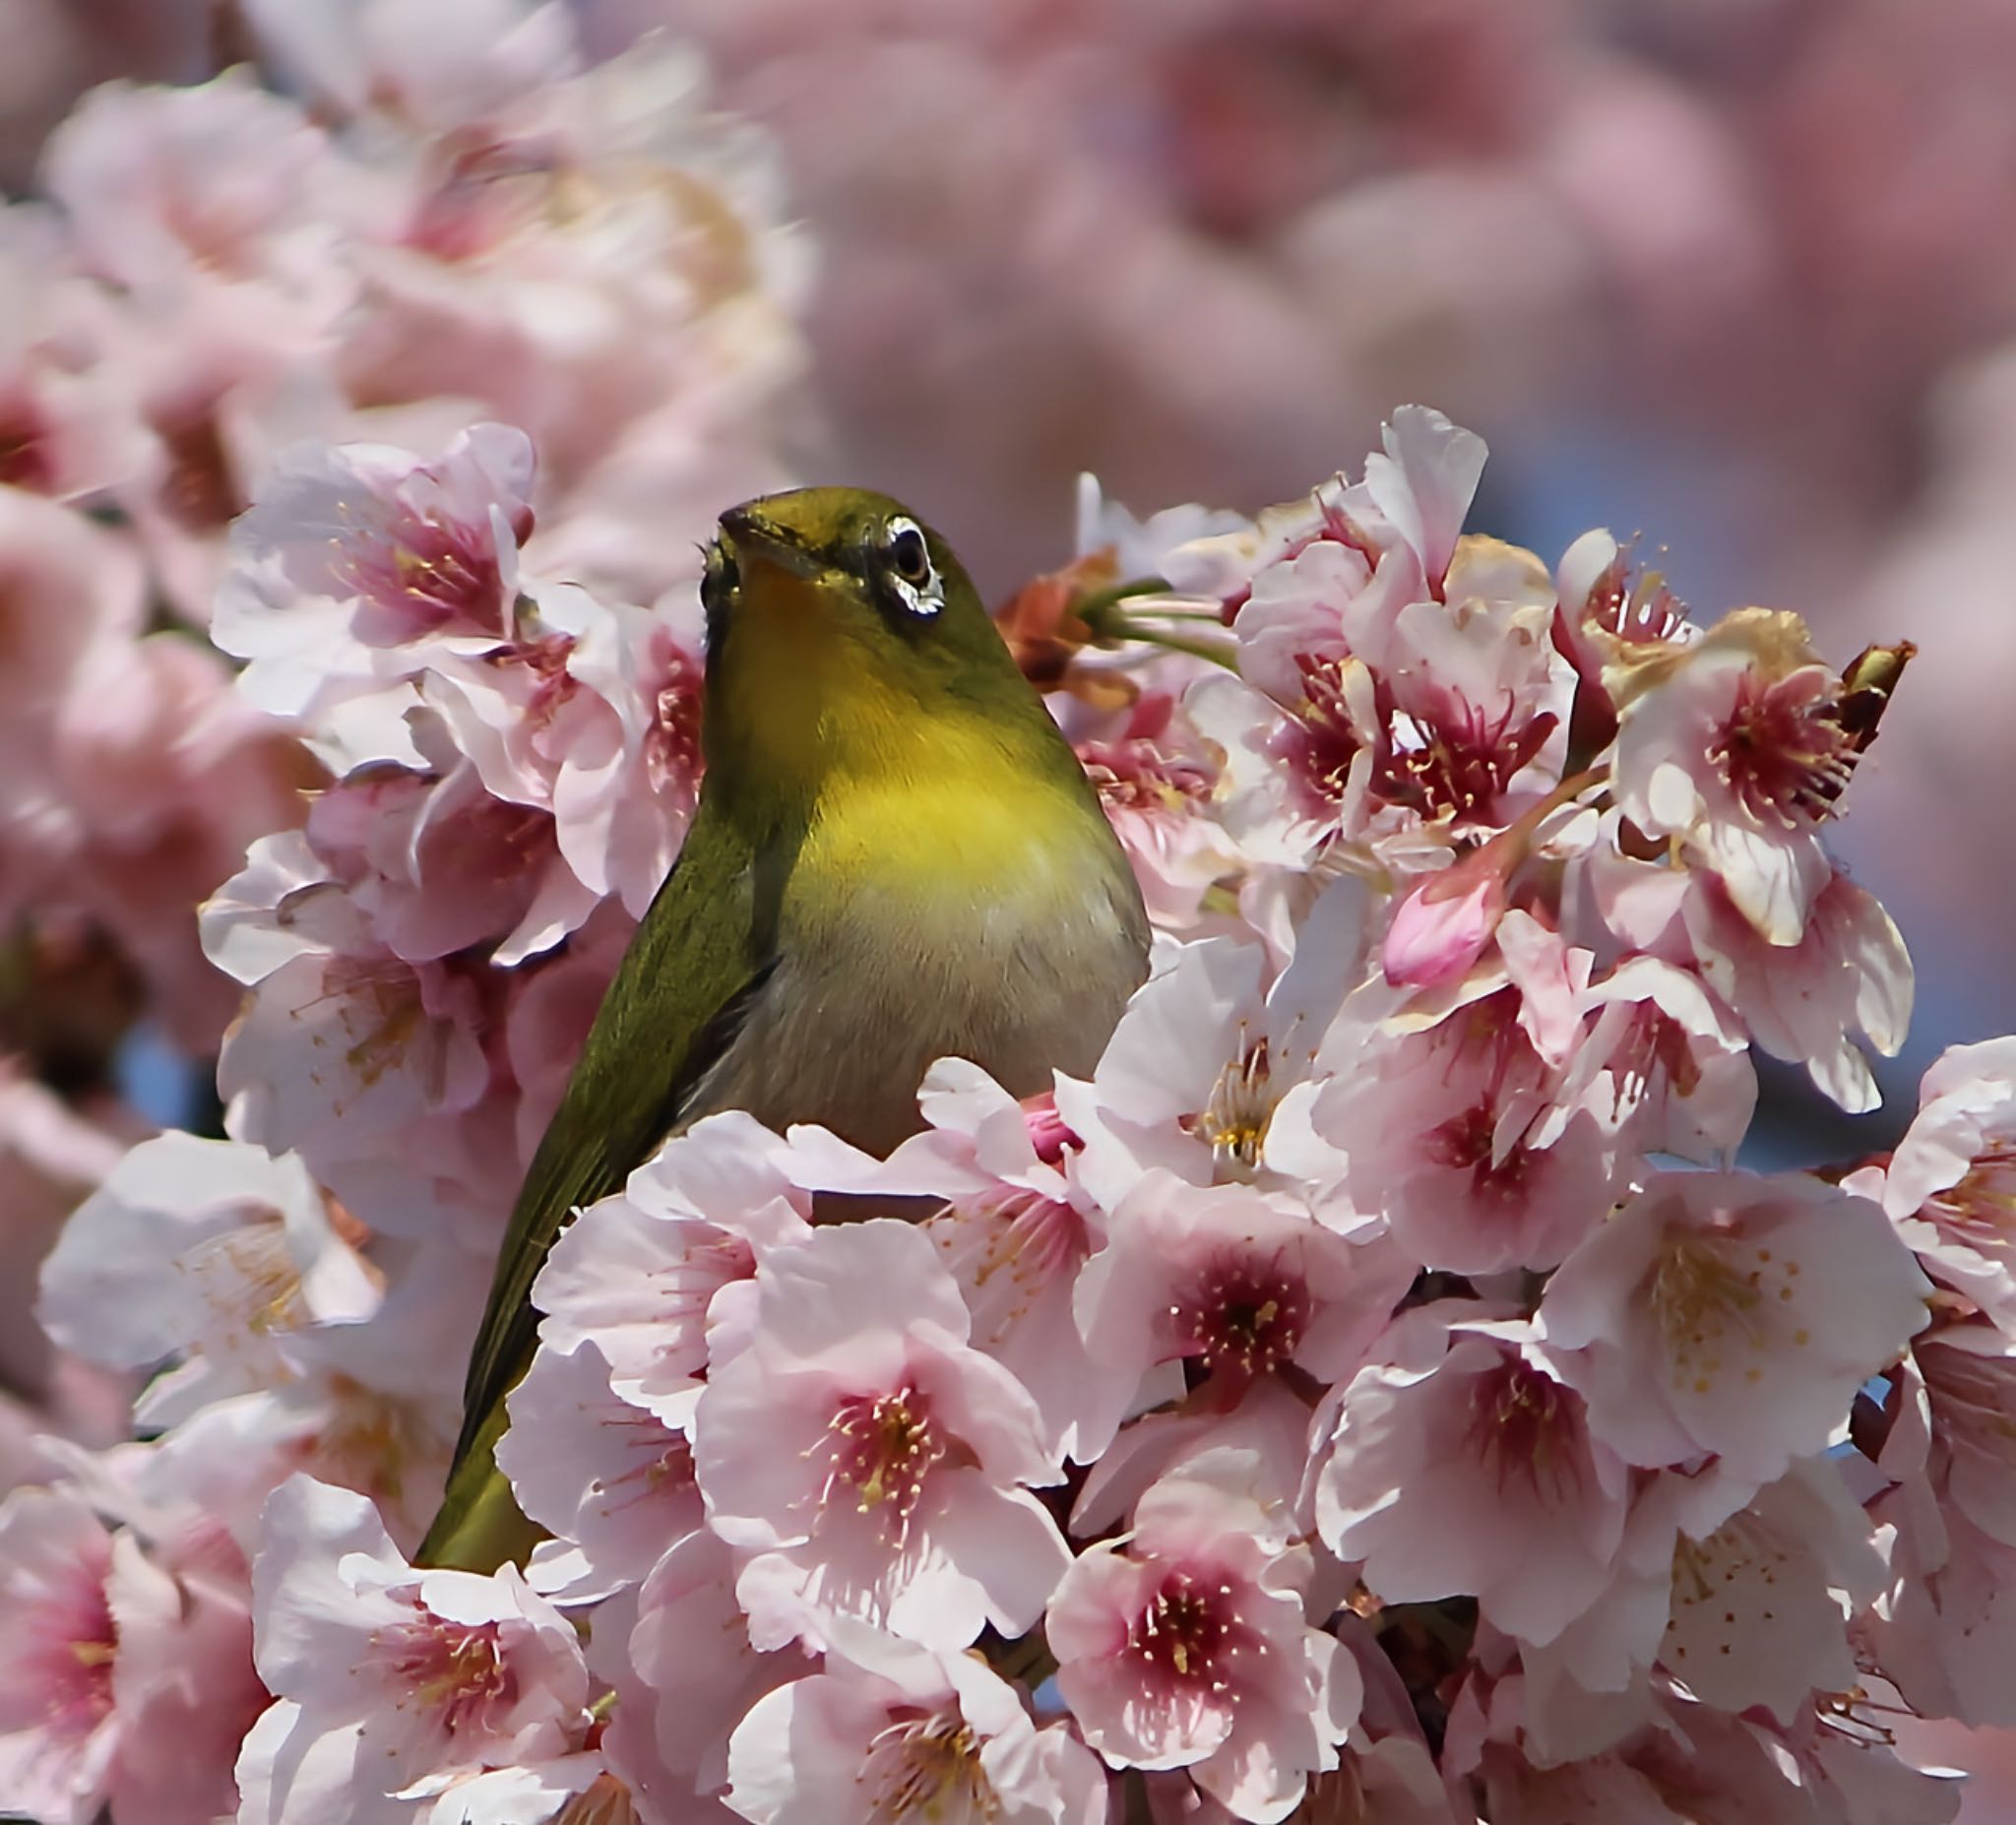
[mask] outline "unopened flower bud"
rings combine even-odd
[[[1505,911],[1505,872],[1512,857],[1494,842],[1418,884],[1398,907],[1383,943],[1382,964],[1388,981],[1400,987],[1431,987],[1460,975],[1471,967],[1490,941]]]

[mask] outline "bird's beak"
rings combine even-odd
[[[802,543],[795,531],[765,515],[759,502],[750,502],[725,510],[720,517],[721,532],[740,557],[770,563],[791,575],[811,581],[824,575],[829,567],[825,559]]]

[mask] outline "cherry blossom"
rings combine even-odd
[[[288,1335],[308,1325],[363,1319],[379,1304],[379,1286],[355,1248],[355,1225],[347,1237],[298,1160],[170,1131],[132,1150],[70,1220],[43,1270],[40,1318],[52,1337],[94,1359],[124,1368],[150,1368],[178,1353],[183,1364],[148,1389],[139,1417],[150,1425],[166,1424],[223,1397],[290,1379],[301,1367],[287,1353]]]
[[[246,1615],[194,1561],[178,1577],[149,1556],[134,1532],[108,1529],[73,1491],[24,1488],[0,1505],[0,1545],[8,1568],[0,1593],[8,1619],[0,1662],[0,1779],[10,1806],[49,1825],[85,1825],[106,1803],[118,1818],[158,1817],[176,1825],[204,1825],[230,1802],[230,1766],[236,1743],[263,1701],[251,1669]]]
[[[1548,1285],[1537,1322],[1561,1377],[1588,1399],[1591,1430],[1631,1462],[1656,1467],[1713,1452],[1731,1471],[1764,1482],[1782,1474],[1794,1458],[1823,1450],[1859,1383],[1883,1369],[1925,1323],[1927,1283],[1871,1203],[1810,1179],[1699,1172],[1661,1174],[1564,1262]]]
[[[1315,1484],[1322,1538],[1341,1558],[1362,1562],[1364,1578],[1385,1602],[1412,1602],[1459,1591],[1476,1593],[1483,1615],[1511,1634],[1543,1644],[1591,1603],[1606,1581],[1621,1539],[1629,1494],[1625,1465],[1591,1431],[1581,1396],[1551,1373],[1520,1324],[1467,1319],[1461,1306],[1410,1313],[1382,1341],[1380,1361],[1361,1369],[1343,1390],[1335,1416],[1336,1444]]]
[[[1166,1171],[1150,1169],[1111,1215],[1109,1242],[1090,1263],[1075,1293],[1080,1327],[1097,1358],[1138,1374],[1158,1363],[1183,1358],[1229,1396],[1270,1372],[1293,1363],[1327,1383],[1347,1374],[1384,1325],[1413,1278],[1413,1267],[1382,1239],[1354,1242],[1326,1229],[1292,1199],[1236,1185],[1209,1189],[1190,1186]]]
[[[1216,937],[1187,945],[1146,983],[1123,1015],[1089,1084],[1060,1079],[1056,1104],[1083,1146],[1074,1173],[1102,1204],[1115,1204],[1146,1168],[1165,1167],[1200,1184],[1235,1177],[1266,1183],[1283,1149],[1293,1150],[1280,1168],[1300,1177],[1342,1173],[1342,1161],[1324,1161],[1322,1143],[1308,1128],[1308,1108],[1318,1090],[1317,1049],[1338,1014],[1360,949],[1366,899],[1357,884],[1347,879],[1331,885],[1307,912],[1298,959],[1274,974],[1263,945]],[[1325,1207],[1325,1219],[1346,1229],[1356,1221],[1348,1209]]]
[[[969,1824],[991,1819],[1096,1825],[1105,1817],[1105,1783],[1096,1759],[1059,1725],[1036,1730],[1012,1687],[967,1655],[929,1651],[845,1623],[835,1627],[822,1671],[779,1688],[754,1704],[730,1738],[728,1806],[760,1825],[838,1819],[850,1825],[914,1813]]]
[[[1084,1139],[1068,1126],[1050,1095],[1020,1105],[986,1074],[964,1060],[944,1059],[929,1069],[919,1090],[919,1109],[928,1126],[878,1162],[815,1129],[793,1131],[789,1170],[806,1187],[857,1196],[943,1196],[946,1207],[923,1220],[973,1313],[974,1343],[1012,1371],[1039,1404],[1048,1441],[1057,1452],[1083,1464],[1099,1458],[1132,1410],[1174,1390],[1169,1375],[1129,1373],[1094,1359],[1076,1318],[1075,1295],[1083,1270],[1106,1234],[1106,1219],[1084,1186]]]
[[[578,1602],[641,1584],[669,1545],[699,1530],[704,1516],[687,1438],[611,1392],[608,1365],[592,1345],[585,1344],[569,1354],[542,1349],[510,1397],[511,1425],[495,1452],[523,1513],[556,1537],[536,1549],[526,1571],[535,1588],[561,1601]]]
[[[587,1676],[573,1629],[508,1566],[489,1579],[463,1572],[416,1570],[400,1557],[366,1500],[299,1477],[282,1485],[267,1507],[265,1547],[254,1570],[258,1670],[277,1701],[249,1737],[239,1771],[254,1816],[276,1820],[312,1815],[352,1795],[367,1817],[387,1799],[425,1797],[445,1775],[560,1762],[575,1750],[586,1723]]]
[[[1033,1624],[1069,1555],[1052,1522],[1027,1486],[1058,1479],[1034,1401],[1004,1368],[970,1346],[970,1314],[927,1236],[884,1218],[817,1232],[759,1276],[752,1333],[729,1360],[715,1364],[695,1412],[695,1466],[713,1529],[754,1559],[741,1576],[773,1574],[814,1606],[861,1616],[928,1646],[961,1649],[987,1623],[1016,1636]]]
[[[2005,1218],[2012,1192],[2016,1192],[2016,1042],[2000,1039],[1950,1048],[1924,1075],[1918,1114],[1886,1165],[1868,1179],[1868,1195],[1876,1196],[1928,1272],[1963,1292],[2003,1325],[2016,1325],[2016,1290]]]
[[[1303,1593],[1314,1570],[1306,1549],[1292,1547],[1282,1516],[1255,1496],[1260,1467],[1251,1454],[1230,1450],[1204,1454],[1149,1489],[1136,1505],[1128,1540],[1095,1545],[1077,1558],[1051,1601],[1045,1631],[1058,1661],[1058,1684],[1091,1744],[1115,1766],[1189,1769],[1201,1788],[1243,1818],[1271,1822],[1286,1817],[1301,1797],[1310,1774],[1332,1767],[1359,1703],[1360,1681],[1335,1640],[1303,1622]]]
[[[1382,1215],[1396,1241],[1418,1262],[1463,1272],[1493,1271],[1517,1264],[1541,1268],[1557,1262],[1600,1220],[1611,1203],[1612,1151],[1593,1115],[1578,1109],[1559,1122],[1542,1118],[1558,1087],[1557,1071],[1536,1043],[1523,1019],[1535,1004],[1509,984],[1458,1007],[1430,1027],[1386,1041],[1376,1069],[1334,1078],[1316,1101],[1311,1118],[1317,1132],[1348,1156],[1347,1187],[1356,1208]],[[1575,1032],[1572,991],[1555,997],[1570,1010],[1569,1032]]]
[[[1832,814],[1851,775],[1858,744],[1853,728],[1844,724],[1841,681],[1815,659],[1797,616],[1745,609],[1732,614],[1683,651],[1655,691],[1638,690],[1621,709],[1615,774],[1620,806],[1650,836],[1679,838],[1719,879],[1732,904],[1768,943],[1784,947],[1798,942],[1818,893],[1832,875],[1814,827]]]
[[[1902,1046],[1911,1009],[1915,976],[1902,938],[1879,903],[1838,870],[1816,895],[1802,934],[1796,944],[1771,944],[1760,937],[1711,877],[1691,880],[1681,915],[1703,975],[1721,997],[1739,1012],[1757,1045],[1774,1056],[1803,1064],[1819,1089],[1852,1114],[1874,1108],[1880,1097],[1867,1062],[1847,1036],[1860,1032],[1881,1055],[1893,1056]]]
[[[520,430],[487,424],[460,434],[434,465],[390,448],[304,446],[279,459],[260,496],[233,528],[234,562],[220,591],[213,633],[220,645],[248,661],[245,689],[262,706],[282,715],[310,716],[323,707],[332,684],[395,677],[425,660],[412,650],[429,636],[493,649],[508,641],[515,614],[519,546],[532,529],[533,446]]]
[[[732,1112],[709,1118],[674,1140],[632,1175],[623,1194],[592,1205],[554,1243],[535,1288],[544,1349],[567,1355],[586,1346],[602,1359],[613,1395],[675,1427],[688,1426],[710,1358],[727,1353],[715,1330],[727,1314],[715,1312],[719,1294],[753,1278],[761,1256],[808,1237],[811,1200],[774,1164],[784,1151],[777,1139],[746,1115]]]

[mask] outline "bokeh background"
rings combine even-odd
[[[1883,1073],[1890,1108],[1850,1123],[1775,1074],[1760,1147],[1803,1162],[1879,1150],[1903,1125],[1918,1075],[1944,1045],[2016,1028],[2016,0],[584,0],[542,11],[489,0],[0,0],[0,1380],[18,1399],[0,1480],[27,1473],[38,1424],[115,1431],[125,1397],[48,1352],[20,1314],[53,1225],[133,1135],[202,1110],[205,1059],[231,1000],[195,952],[190,912],[312,779],[220,690],[228,670],[198,641],[224,525],[288,428],[363,435],[373,414],[428,427],[489,410],[530,424],[557,479],[561,546],[606,589],[670,590],[717,507],[785,476],[866,480],[904,496],[949,534],[993,598],[1070,556],[1078,472],[1141,512],[1188,499],[1251,511],[1360,458],[1392,405],[1423,400],[1483,433],[1493,450],[1477,523],[1552,556],[1590,525],[1629,536],[1702,617],[1750,601],[1800,610],[1836,664],[1872,640],[1910,638],[1921,653],[1854,787],[1837,848],[1905,930],[1920,968],[1913,1042]],[[318,210],[368,240],[369,184],[330,190],[269,157],[297,129],[259,114],[266,94],[359,145],[397,128],[465,179],[482,91],[556,85],[657,33],[699,53],[707,152],[739,227],[707,243],[721,264],[707,338],[662,345],[622,324],[583,332],[568,282],[608,250],[554,231],[511,281],[537,302],[488,339],[460,337],[438,274],[375,271],[365,334],[355,292],[319,298]],[[69,785],[35,787],[49,702],[77,654],[33,616],[55,599],[169,645],[91,693],[97,726],[64,723]],[[119,603],[61,597],[69,557],[38,515],[51,500],[133,551],[76,563]],[[189,89],[244,63],[255,79],[194,133],[125,84]],[[135,413],[66,406],[62,449],[47,442],[52,346],[61,384],[140,402]],[[233,262],[253,242],[290,315],[249,312]],[[329,352],[342,409],[298,409],[302,381]],[[1967,1818],[2016,1817],[2007,1778],[1982,1782]],[[165,220],[189,269],[168,284],[145,235]]]

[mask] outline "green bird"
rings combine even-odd
[[[1005,647],[961,565],[942,539],[894,500],[862,489],[818,487],[766,496],[724,513],[700,585],[707,620],[703,787],[683,849],[621,962],[515,1205],[467,1376],[464,1424],[444,1503],[419,1550],[420,1562],[485,1571],[526,1554],[537,1539],[493,1464],[509,1394],[532,1360],[537,1321],[530,1290],[553,1240],[577,1210],[614,1192],[666,1139],[711,1112],[745,1109],[773,1128],[810,1121],[879,1154],[919,1126],[915,1092],[934,1058],[956,1054],[981,1065],[1016,1096],[1047,1089],[1053,1069],[1089,1074],[1147,964],[1148,921],[1135,879],[1075,755]]]

